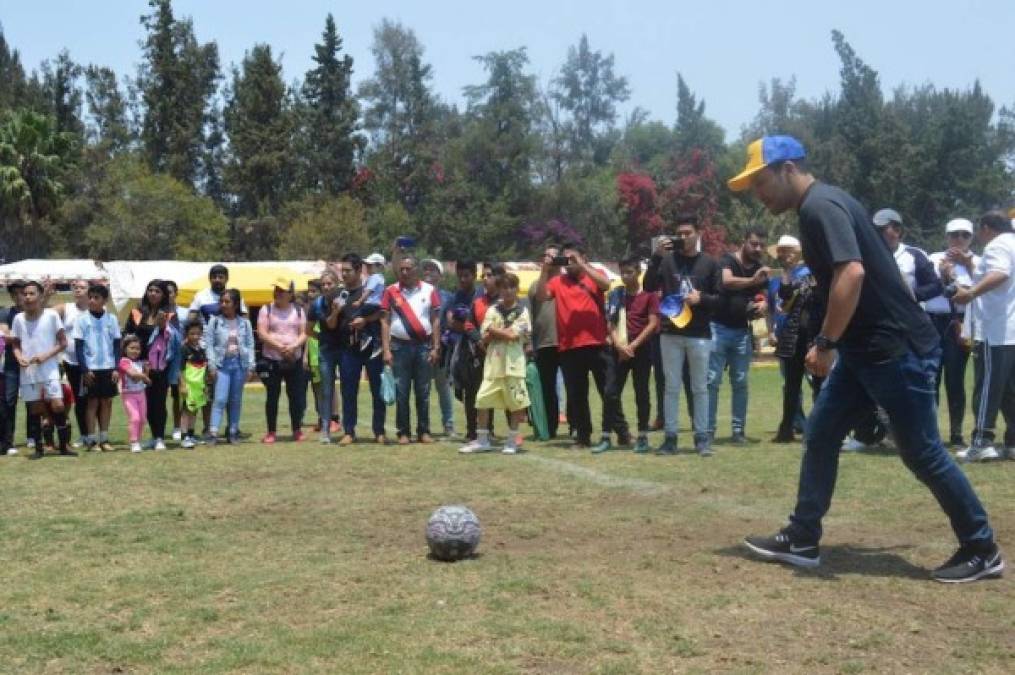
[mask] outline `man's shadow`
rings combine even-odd
[[[925,581],[930,579],[930,570],[916,566],[895,552],[913,548],[909,546],[867,547],[847,544],[821,546],[821,565],[815,568],[793,567],[796,574],[806,577],[832,581],[837,581],[840,574],[854,574],[879,577],[890,577],[905,578]],[[724,547],[715,551],[716,554],[727,557],[743,559],[757,564],[786,564],[767,561],[752,553],[744,545]]]

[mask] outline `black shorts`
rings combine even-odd
[[[106,370],[94,370],[89,372],[95,377],[90,387],[82,377],[81,393],[81,397],[87,399],[108,399],[118,396],[118,387],[113,381],[112,376],[114,371],[111,369]]]

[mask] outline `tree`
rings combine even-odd
[[[204,126],[207,108],[216,88],[219,75],[218,49],[214,42],[198,44],[191,20],[178,20],[173,16],[171,0],[148,0],[153,12],[140,18],[148,34],[142,44],[144,60],[139,69],[136,86],[140,94],[142,109],[141,140],[149,166],[155,171],[165,171],[183,182],[193,186],[199,173],[204,141]]]
[[[83,230],[86,250],[90,256],[102,259],[206,259],[211,252],[225,252],[229,234],[226,219],[209,198],[194,195],[189,186],[165,174],[152,173],[143,162],[125,155],[111,161],[104,178],[98,187],[92,223]]]
[[[705,115],[705,102],[698,100],[687,85],[682,76],[678,72],[677,79],[677,118],[674,130],[678,152],[685,153],[697,148],[715,157],[724,148],[724,133],[719,125]]]
[[[583,34],[577,46],[569,47],[567,58],[558,77],[554,79],[553,99],[570,114],[570,142],[572,159],[576,161],[592,161],[598,164],[604,163],[609,155],[609,147],[597,147],[601,133],[613,127],[617,117],[616,105],[629,99],[630,93],[626,78],[614,75],[614,55],[605,56],[599,51],[591,51],[587,35]]]
[[[628,244],[632,248],[642,248],[652,237],[662,233],[663,221],[659,214],[658,196],[656,186],[651,176],[639,173],[621,173],[617,177],[618,200],[626,230]]]
[[[87,138],[91,144],[100,148],[107,154],[114,155],[126,150],[131,142],[131,134],[127,117],[127,108],[125,99],[118,85],[115,73],[109,68],[90,65],[85,71],[86,86],[85,95],[90,121],[87,130]]]
[[[359,202],[347,195],[335,197],[311,195],[298,202],[291,204],[287,211],[288,226],[280,244],[278,254],[282,259],[315,259],[336,260],[349,252],[362,252],[368,250],[370,243],[365,210]]]
[[[48,110],[42,86],[34,74],[31,78],[27,77],[21,61],[19,52],[8,45],[1,26],[0,27],[0,111],[18,109],[29,109],[43,114]]]
[[[423,48],[413,31],[385,18],[375,30],[371,49],[376,63],[374,76],[360,84],[359,95],[364,103],[364,128],[370,132],[372,144],[368,160],[381,184],[381,188],[411,213],[421,206],[425,196],[434,189],[434,167],[438,161],[442,118],[448,113],[431,92],[432,67],[424,61]]]
[[[359,111],[358,105],[350,90],[353,60],[349,55],[340,56],[342,41],[338,35],[333,16],[329,13],[327,17],[321,43],[316,45],[313,60],[317,66],[307,72],[302,89],[302,129],[301,148],[307,185],[310,189],[334,195],[347,189],[353,174],[356,155],[364,147],[363,139],[357,134]]]
[[[234,68],[231,89],[224,113],[225,129],[229,139],[229,156],[224,169],[225,184],[235,197],[235,213],[244,216],[277,215],[293,189],[295,166],[292,152],[294,123],[288,90],[281,77],[281,64],[274,60],[270,45],[258,44],[246,53],[240,70]]]
[[[82,92],[77,82],[83,73],[83,69],[70,58],[69,52],[65,49],[60,52],[55,62],[44,61],[42,65],[43,85],[49,110],[55,119],[57,132],[66,132],[83,137],[84,127],[81,117]]]
[[[13,260],[30,255],[44,255],[49,249],[47,226],[58,206],[65,190],[65,177],[73,161],[76,148],[74,134],[57,131],[54,118],[29,111],[7,112],[0,122],[0,217],[2,221],[2,258]]]

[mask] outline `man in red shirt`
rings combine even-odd
[[[609,288],[610,282],[605,276],[590,266],[582,250],[576,244],[564,246],[563,254],[568,260],[564,274],[560,274],[561,266],[555,264],[552,258],[545,257],[537,293],[542,302],[553,298],[555,302],[560,362],[578,447],[590,447],[592,430],[588,378],[591,373],[603,402],[603,437],[608,442],[611,431],[618,431],[620,444],[628,444],[629,440],[623,414],[604,393],[607,372],[610,366],[610,355],[606,347],[607,328],[604,305],[604,294]]]

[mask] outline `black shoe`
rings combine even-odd
[[[960,448],[964,448],[966,445],[963,438],[962,434],[952,434],[950,437],[949,444],[951,447]]]
[[[28,460],[38,460],[43,458],[45,454],[43,450],[36,450],[34,453],[28,456]]]
[[[78,453],[67,448],[59,449],[59,455],[64,456],[77,457]]]
[[[1001,576],[1005,565],[1000,549],[995,543],[990,553],[985,554],[976,552],[966,547],[960,547],[956,553],[947,561],[932,572],[932,577],[939,582],[948,583],[962,583],[974,581],[985,578]]]
[[[819,547],[816,543],[793,541],[785,529],[771,537],[751,536],[744,539],[744,543],[750,550],[766,559],[779,561],[802,567],[816,567],[820,564]]]
[[[617,439],[617,445],[620,447],[627,447],[632,445],[632,437],[630,433],[624,433],[622,434],[618,434]]]
[[[777,444],[792,444],[796,441],[793,431],[779,430],[771,442]]]
[[[658,455],[673,455],[677,454],[677,436],[666,436],[662,444],[656,449],[655,454]]]
[[[747,440],[743,432],[733,432],[732,437],[731,435],[730,443],[734,445],[742,445],[747,444]]]

